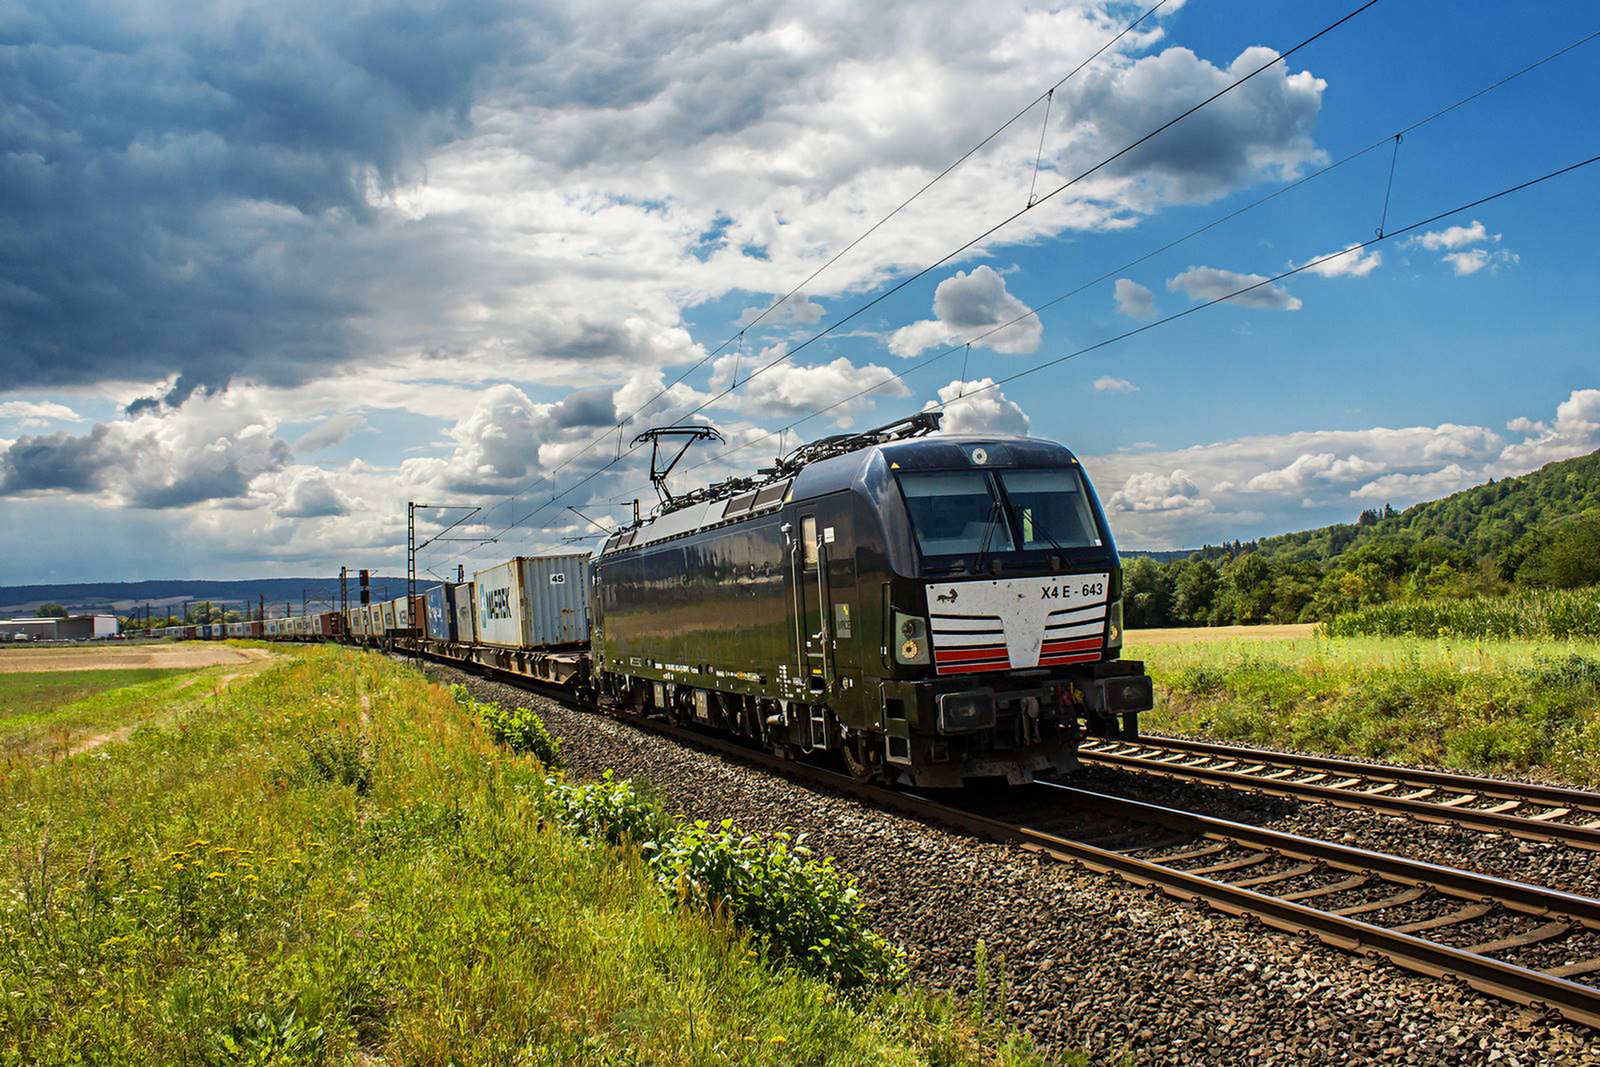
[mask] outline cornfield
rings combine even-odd
[[[1573,590],[1527,592],[1507,596],[1386,602],[1338,615],[1322,624],[1323,635],[1333,637],[1376,636],[1454,637],[1522,639],[1600,639],[1600,586]]]

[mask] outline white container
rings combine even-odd
[[[589,638],[588,594],[591,570],[588,554],[565,554],[516,558],[475,574],[475,611],[478,643],[506,647],[537,648],[585,643]]]
[[[467,644],[476,643],[478,639],[475,622],[475,582],[465,582],[454,586],[454,606],[456,625],[456,641]]]

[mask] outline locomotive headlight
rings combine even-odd
[[[1119,599],[1111,603],[1109,611],[1109,621],[1107,643],[1108,647],[1120,647],[1123,642],[1123,601]]]
[[[892,633],[898,636],[895,660],[902,664],[926,664],[929,660],[926,636],[926,621],[921,617],[894,610],[892,619],[893,627]]]

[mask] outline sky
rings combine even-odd
[[[1379,2],[1278,63],[1272,59],[1360,4],[1171,0],[1062,82],[1145,10],[1125,3],[699,3],[187,3],[0,0],[0,583],[269,576],[404,566],[406,502],[483,508],[418,559],[424,577],[554,547],[610,524],[655,501],[637,432],[683,419],[719,428],[726,444],[693,447],[672,483],[677,490],[753,470],[797,443],[939,407],[947,432],[1024,433],[1063,442],[1083,458],[1123,548],[1172,549],[1353,520],[1362,508],[1407,505],[1600,448],[1600,268],[1595,261],[1600,164],[1455,211],[1599,152],[1600,38],[1494,84],[1600,29],[1590,3]],[[1120,156],[1122,150],[1261,66],[1265,70]],[[982,146],[858,243],[853,242],[980,142]],[[421,511],[424,537],[465,512]]]

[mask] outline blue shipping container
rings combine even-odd
[[[430,638],[452,641],[458,641],[456,621],[454,586],[440,585],[427,590],[425,596],[426,618],[426,633]]]

